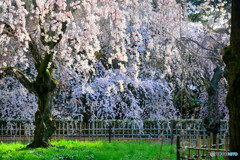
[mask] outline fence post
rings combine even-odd
[[[86,134],[86,121],[84,124],[84,137]]]
[[[72,119],[71,123],[72,127],[71,130],[72,132],[71,135],[73,141],[74,129],[74,124]]]
[[[191,136],[190,135],[191,139],[190,144],[192,148],[191,150],[190,157],[191,158],[193,158],[193,147],[194,143],[193,139],[195,139]]]
[[[205,150],[206,147],[206,137],[207,136],[203,135],[203,141],[202,139],[203,143],[203,147]],[[203,151],[203,155],[205,158],[205,151],[204,149]]]
[[[177,136],[177,160],[180,160],[180,136]]]
[[[189,150],[188,153],[189,151],[188,156],[190,159],[191,153],[191,135],[189,135]]]
[[[198,159],[201,159],[201,138],[198,134],[198,142],[197,140],[198,144]]]
[[[95,122],[94,120],[94,125],[92,126],[94,126],[93,139],[94,140],[98,139],[95,137],[99,137],[97,136],[98,134],[98,122]]]
[[[198,143],[197,142],[196,131],[196,121],[194,121],[194,144]]]
[[[211,143],[211,148],[214,148],[213,142],[214,138],[213,137],[213,133],[211,131],[210,136],[210,140],[211,138],[210,145]]]
[[[185,138],[184,140],[185,136],[184,134],[185,134],[183,129],[182,133],[183,133],[181,137],[182,139],[182,146],[186,147],[185,146]],[[185,148],[182,147],[182,157],[185,157]]]
[[[86,129],[86,122],[84,122],[83,125],[83,134],[84,140],[85,142]]]
[[[114,121],[113,124],[114,122],[113,129],[113,140],[117,139],[115,137],[115,131],[116,133],[115,126],[116,128],[115,123],[115,119]]]
[[[218,153],[219,151],[219,133],[217,133],[216,140],[216,147]],[[216,156],[216,160],[219,160],[219,157],[217,153]]]
[[[10,134],[12,138],[13,127],[12,129],[12,124],[10,124]]]
[[[99,122],[101,123],[101,139],[103,136],[103,121]]]
[[[123,125],[122,130],[123,135],[122,133],[122,139],[124,139],[125,138],[124,133],[125,133],[124,128],[125,128],[125,124],[121,124]]]
[[[106,135],[107,137],[106,133],[107,135],[106,131],[107,133],[107,125],[105,121],[104,125],[104,129],[105,127],[104,132],[104,139],[105,141],[107,139]]]
[[[10,142],[14,141],[13,140],[12,131],[13,133],[12,125],[11,123],[10,128],[11,139]]]
[[[170,142],[172,146],[173,142],[173,132],[174,124],[172,123],[174,123],[172,119],[171,128],[171,142]]]
[[[53,121],[54,127],[55,125],[55,130],[53,136],[55,141],[56,139],[57,141],[57,130],[56,121]]]
[[[166,130],[167,136],[166,135],[167,140],[167,144],[169,144],[169,132],[168,123],[170,122],[165,122],[164,130]]]
[[[67,122],[67,127],[66,132],[67,130],[66,134],[67,132],[67,140],[69,140],[69,124],[67,120],[66,124]]]
[[[16,144],[17,132],[17,124],[16,122],[15,131],[15,142]]]
[[[84,128],[83,123],[81,120],[80,125],[80,137],[84,136],[83,135],[83,126]]]
[[[224,148],[226,154],[228,151],[228,137],[225,132],[224,137]],[[224,160],[227,160],[229,158],[226,156],[224,156]]]
[[[155,140],[155,129],[156,129],[155,125],[155,121],[153,121],[153,140]]]
[[[26,142],[26,138],[25,140],[26,136],[26,124],[24,124],[24,146]]]
[[[29,121],[28,128],[28,133],[29,141],[31,141],[31,134],[30,131],[31,133],[30,127],[31,123]]]
[[[21,122],[20,125],[19,132],[20,138],[20,142],[22,140],[21,137]]]
[[[111,124],[109,122],[109,143],[111,143]]]
[[[129,127],[128,121],[126,125],[127,125],[127,138],[129,138],[129,129],[128,125]]]
[[[132,134],[131,138],[133,142],[134,127],[134,123],[135,122],[131,121],[131,136]]]
[[[88,122],[88,141],[90,141],[90,132],[91,122]]]
[[[207,154],[207,159],[211,159],[210,154],[211,144],[211,140],[210,136],[208,136],[207,143],[207,149],[208,147]]]
[[[92,139],[94,140],[96,130],[95,129],[95,120],[93,120],[92,123]]]
[[[120,135],[120,127],[119,123],[121,122],[117,121],[118,123],[117,122],[118,130],[118,138],[120,141],[120,137],[119,139]]]
[[[3,138],[3,124],[1,124],[1,135]]]
[[[61,130],[60,126],[60,122],[58,122],[58,140],[60,140],[60,128]]]

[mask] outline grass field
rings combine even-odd
[[[70,141],[63,140],[59,141],[55,141],[51,143],[55,146],[47,149],[37,148],[39,149],[25,149],[26,145],[19,143],[9,143],[11,144],[4,143],[0,143],[0,160],[6,160],[4,159],[15,160],[33,160],[37,159],[48,160],[156,160],[160,159],[175,160],[176,158],[176,152],[174,152],[177,146],[174,146],[164,144],[161,148],[161,144],[152,144],[148,142],[117,142],[117,141],[110,143],[103,141],[88,142]],[[160,154],[160,147],[161,149],[161,157]]]

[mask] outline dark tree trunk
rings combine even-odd
[[[91,109],[87,104],[86,106],[87,101],[86,98],[86,94],[83,94],[83,98],[82,96],[81,100],[83,104],[83,109],[81,111],[83,116],[82,120],[84,125],[85,123],[87,126],[85,127],[88,127],[88,124],[91,118]]]
[[[52,145],[49,142],[50,139],[55,130],[55,127],[52,118],[52,102],[54,94],[54,90],[56,89],[56,82],[51,76],[51,80],[49,72],[47,72],[43,75],[39,75],[37,78],[35,85],[36,92],[38,93],[38,109],[36,113],[35,114],[35,125],[34,138],[33,142],[27,146],[32,148],[43,147],[48,147]]]
[[[220,121],[221,117],[218,106],[218,84],[221,79],[222,77],[223,79],[224,71],[221,66],[223,65],[221,63],[219,67],[219,64],[214,70],[214,74],[211,80],[210,84],[208,88],[208,113],[204,120],[204,125],[207,131],[207,134],[210,135],[210,133],[213,133],[213,142],[215,145],[216,141],[216,136],[218,132],[219,134],[220,128]]]
[[[226,64],[228,68],[229,73],[228,74],[228,80],[229,88],[227,98],[227,106],[229,109],[230,116],[229,120],[230,142],[230,151],[232,152],[236,152],[238,153],[238,157],[233,156],[228,158],[232,159],[237,160],[235,159],[240,159],[240,15],[240,1],[238,0],[232,0],[232,8],[231,25],[231,29],[230,46],[229,47],[225,49],[224,61]]]

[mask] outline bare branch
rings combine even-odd
[[[41,33],[40,34],[40,39],[43,45],[47,45],[48,42],[47,42],[45,38],[46,32],[44,24],[41,22],[40,17],[39,19],[39,24]]]
[[[2,67],[4,68],[0,68],[0,79],[6,77],[8,75],[16,78],[29,92],[34,93],[34,89],[33,84],[31,81],[31,80],[28,79],[26,75],[17,68],[15,67]]]
[[[211,52],[215,52],[213,51],[215,50],[207,48],[200,44],[199,45],[199,41],[198,43],[197,41],[190,38],[186,39],[186,41],[194,43],[201,47],[202,49],[207,50]]]
[[[62,38],[62,34],[64,34],[66,31],[67,26],[67,22],[62,22],[62,26],[63,24],[62,29],[62,33],[61,35],[60,33],[59,38],[57,42],[51,41],[46,42],[46,45],[48,45],[50,49],[50,51],[45,52],[45,55],[43,60],[40,66],[39,67],[38,71],[40,72],[38,73],[42,73],[45,72],[45,71],[47,68],[50,61],[51,63],[53,55],[54,52],[52,51],[56,45],[60,42]]]
[[[40,39],[43,45],[49,47],[50,51],[46,51],[45,54],[44,58],[42,61],[40,54],[39,55],[39,50],[36,43],[30,35],[32,42],[30,45],[31,49],[33,53],[32,53],[34,58],[36,62],[36,67],[39,73],[39,74],[45,72],[48,66],[49,62],[53,61],[52,60],[53,54],[54,52],[52,51],[56,45],[60,42],[63,36],[62,33],[63,35],[66,31],[67,27],[67,22],[62,22],[62,30],[61,28],[62,34],[59,34],[58,37],[59,38],[56,42],[52,41],[47,41],[45,36],[47,33],[46,28],[45,30],[45,25],[42,21],[39,14],[39,18],[40,34]],[[35,9],[37,9],[37,4],[36,0],[32,0],[34,8]]]
[[[36,0],[32,0],[32,4],[33,4],[35,11],[37,7],[37,3]]]
[[[51,62],[53,55],[53,53],[49,51],[46,51],[45,54],[44,58],[38,70],[38,73],[41,74],[45,72],[48,66],[49,62]]]
[[[37,70],[40,66],[42,60],[40,54],[38,46],[36,42],[31,35],[30,33],[29,35],[31,40],[29,44],[31,53],[33,58],[34,58],[34,63]],[[2,21],[0,21],[0,24],[4,24],[6,26],[4,27],[5,29],[3,32],[3,34],[7,34],[8,36],[12,36],[14,35],[14,31],[11,26],[7,23]]]
[[[61,28],[62,34],[59,34],[58,37],[59,38],[56,42],[52,41],[46,41],[44,36],[43,38],[42,36],[41,40],[43,44],[49,46],[50,49],[52,49],[60,42],[62,38],[64,33],[66,32],[67,26],[67,22],[65,21],[66,22],[62,22],[62,30]],[[42,29],[41,27],[41,32],[44,33],[45,36],[46,32],[44,26]]]
[[[184,44],[183,43],[183,42],[170,33],[164,29],[163,28],[164,32],[165,32],[175,39],[177,41],[185,48],[192,54],[198,57],[202,58],[213,59],[217,60],[222,61],[222,58],[221,57],[207,56],[203,56],[198,54]]]
[[[29,35],[31,40],[29,44],[30,49],[32,56],[33,57],[35,66],[38,71],[38,67],[39,68],[42,61],[42,60],[38,46],[36,42],[30,34]]]
[[[40,17],[40,14],[39,17],[39,24],[41,33],[40,35],[40,39],[43,45],[51,47],[49,48],[52,49],[61,41],[63,35],[62,34],[58,35],[59,39],[58,38],[57,42],[51,41],[47,41],[45,36],[47,33],[46,28],[45,30],[45,25],[42,21]],[[65,22],[62,22],[62,28],[61,30],[63,34],[66,32],[67,24],[66,20]],[[36,1],[37,0],[32,0],[34,8],[35,10],[38,7]]]
[[[4,24],[5,26],[4,25],[4,29],[2,33],[3,34],[7,34],[9,36],[13,36],[14,35],[14,31],[10,25],[3,21],[0,21],[0,24]]]

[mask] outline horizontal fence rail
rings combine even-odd
[[[128,121],[120,120],[94,120],[88,123],[84,123],[80,121],[76,120],[54,120],[56,128],[51,140],[58,140],[62,139],[71,140],[102,140],[133,140],[131,141],[140,140],[150,140],[155,141],[164,140],[165,143],[173,143],[177,139],[173,137],[180,136],[184,138],[182,139],[187,139],[187,137],[191,136],[194,143],[197,141],[197,136],[207,136],[206,130],[203,125],[202,120],[126,120]],[[21,141],[25,142],[33,140],[34,130],[35,126],[33,121],[27,120],[18,120],[14,119],[10,120],[4,119],[0,119],[0,141],[10,142],[15,141]],[[222,120],[220,126],[219,139],[224,139],[224,134],[228,132],[228,121]]]

